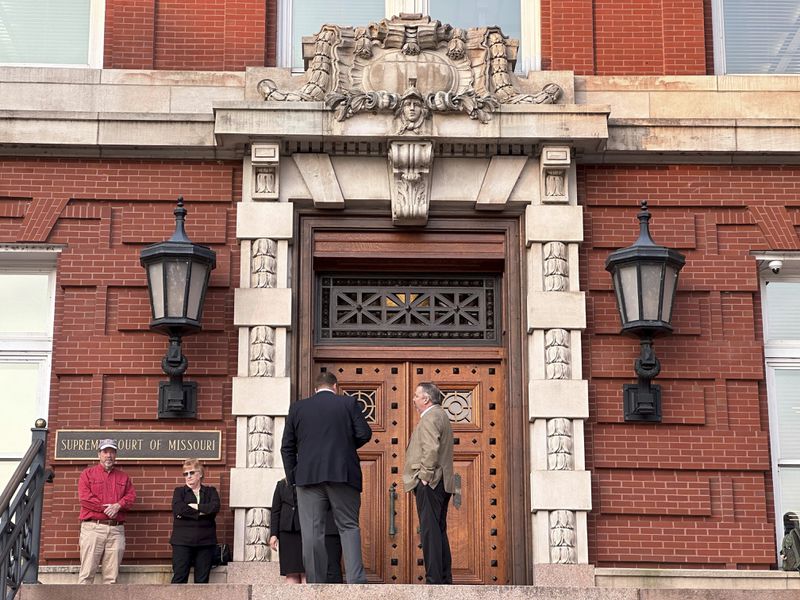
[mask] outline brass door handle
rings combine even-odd
[[[396,493],[394,486],[393,486],[388,489],[389,495],[389,527],[388,532],[389,536],[395,536],[397,532],[396,529],[395,517],[396,513],[395,508],[397,494]]]

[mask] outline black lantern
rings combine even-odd
[[[606,259],[605,267],[611,274],[622,324],[621,332],[638,336],[641,344],[641,353],[635,364],[635,371],[638,377],[638,384],[625,384],[623,388],[625,421],[661,422],[661,386],[651,384],[651,380],[660,373],[660,363],[653,351],[653,337],[672,331],[671,316],[679,273],[685,263],[685,257],[677,251],[656,244],[650,236],[649,227],[650,214],[645,200],[641,202],[641,212],[637,214],[640,224],[639,237],[633,245],[613,252]]]
[[[185,233],[184,225],[186,214],[183,197],[179,197],[174,213],[176,222],[175,230],[170,240],[148,246],[141,252],[140,263],[146,269],[152,314],[150,329],[169,337],[169,347],[166,355],[162,360],[162,369],[171,379],[159,383],[158,418],[195,418],[197,403],[197,382],[183,382],[182,377],[188,366],[188,360],[181,352],[181,337],[200,332],[203,307],[211,270],[216,267],[216,253],[208,247],[192,243]]]

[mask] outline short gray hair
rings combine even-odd
[[[437,405],[441,405],[442,401],[442,394],[440,390],[434,383],[430,382],[424,382],[417,385],[419,386],[428,397],[431,403]]]

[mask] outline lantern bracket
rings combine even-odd
[[[634,369],[638,377],[638,384],[623,384],[624,416],[625,422],[661,422],[661,386],[650,383],[660,372],[661,365],[654,351],[652,337],[645,337],[640,340],[641,349],[640,356],[635,360]]]

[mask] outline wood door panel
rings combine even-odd
[[[509,582],[506,549],[505,511],[507,496],[505,489],[503,435],[505,402],[504,393],[504,371],[499,363],[410,362],[394,361],[326,361],[315,363],[315,369],[330,369],[338,376],[340,392],[359,397],[373,432],[373,439],[359,451],[364,481],[361,516],[362,550],[368,581],[388,583],[419,583],[425,581],[414,495],[404,493],[402,483],[405,450],[412,431],[419,419],[411,401],[416,384],[432,380],[442,389],[455,436],[454,459],[455,472],[461,477],[461,507],[457,510],[452,499],[448,511],[448,532],[453,560],[454,584],[504,584]],[[389,487],[396,489],[395,516],[396,535],[389,535]]]
[[[385,495],[381,495],[384,477],[383,452],[360,452],[361,465],[363,480],[363,489],[361,499],[360,524],[362,535],[362,554],[365,571],[369,582],[382,582],[385,578],[385,545],[382,541],[380,533],[385,529],[386,515],[386,509],[382,501]]]
[[[462,479],[462,500],[460,508],[456,508],[453,497],[449,505],[447,518],[448,528],[448,538],[450,542],[454,583],[465,584],[479,584],[484,582],[484,577],[482,555],[484,551],[483,529],[480,525],[484,519],[479,483],[481,470],[481,453],[465,454],[454,457],[454,470]],[[419,565],[422,555],[419,545],[419,526],[415,507],[413,530],[416,534],[417,550],[414,563],[415,567],[413,579],[417,581],[424,580],[424,567]]]

